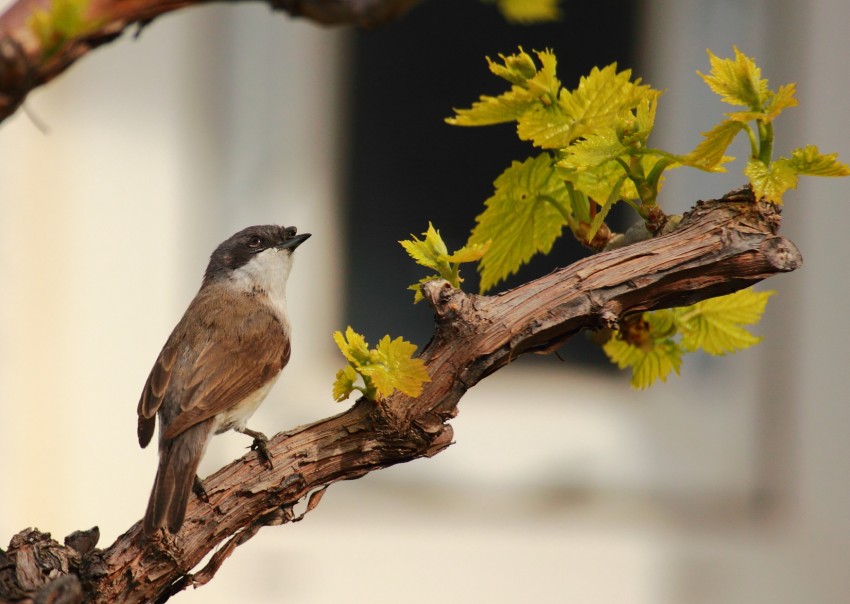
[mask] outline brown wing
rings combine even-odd
[[[285,365],[289,357],[288,339],[279,322],[270,314],[264,317],[256,317],[250,330],[236,341],[214,343],[207,346],[197,358],[180,403],[181,411],[165,429],[164,438],[170,439],[194,425],[219,414],[237,404],[275,377]]]
[[[146,447],[153,435],[156,419],[156,414],[162,403],[170,381],[177,354],[178,347],[176,345],[176,329],[163,348],[149,375],[144,387],[138,406],[138,424],[137,431],[139,442],[142,448]]]
[[[151,440],[158,411],[162,410],[160,428],[165,439],[170,439],[194,425],[214,416],[236,404],[278,374],[289,359],[288,337],[283,325],[270,310],[262,307],[258,310],[256,303],[244,295],[214,288],[205,288],[196,296],[164,346],[149,376],[138,405],[138,437],[143,448]],[[220,334],[229,334],[223,340]]]

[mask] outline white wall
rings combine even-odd
[[[60,536],[97,522],[107,544],[142,515],[154,471],[155,448],[142,452],[134,442],[135,406],[147,375],[163,343],[197,289],[210,253],[219,242],[248,224],[283,223],[316,234],[301,251],[290,281],[290,309],[295,321],[294,353],[288,374],[305,377],[297,381],[285,378],[257,417],[257,427],[268,432],[340,410],[329,398],[331,376],[322,371],[333,346],[329,332],[338,327],[340,266],[338,262],[337,187],[338,90],[335,86],[342,35],[274,15],[261,7],[216,6],[161,18],[135,41],[127,37],[91,54],[54,82],[31,95],[27,106],[50,130],[44,134],[21,112],[0,126],[0,397],[0,451],[11,490],[0,498],[2,537],[33,524]],[[244,439],[227,437],[210,451],[204,467],[215,468],[244,452]]]
[[[850,583],[845,562],[850,551],[850,482],[850,439],[846,438],[850,420],[850,390],[844,334],[850,334],[850,318],[845,311],[850,280],[842,265],[850,253],[850,244],[842,231],[850,216],[847,179],[802,179],[799,190],[786,195],[783,232],[799,245],[806,262],[800,271],[770,281],[769,286],[778,290],[764,323],[766,342],[760,348],[750,381],[756,387],[751,396],[737,402],[754,410],[753,495],[744,523],[728,523],[721,534],[704,535],[687,533],[678,539],[677,560],[681,582],[671,601],[742,602],[845,602],[850,600]],[[701,81],[693,74],[695,67],[705,72],[704,47],[728,56],[732,43],[757,58],[772,86],[797,80],[800,105],[776,121],[777,153],[786,154],[795,147],[815,143],[825,152],[838,152],[846,162],[850,156],[850,122],[842,100],[850,91],[850,75],[845,64],[850,48],[844,31],[850,17],[850,5],[842,0],[825,0],[802,3],[789,1],[675,0],[647,0],[645,54],[650,82],[670,87],[658,115],[661,141],[684,151],[693,147],[692,120],[709,127],[700,115],[708,106]],[[703,187],[695,194],[705,197],[704,176],[690,175],[673,182],[667,192],[686,199],[692,187]],[[738,163],[732,179],[740,179]],[[736,155],[746,157],[743,145]]]

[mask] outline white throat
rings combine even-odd
[[[271,248],[258,253],[247,263],[233,272],[231,279],[239,288],[247,292],[264,292],[270,305],[280,320],[288,327],[288,319],[285,306],[286,283],[292,266],[292,256],[289,251]]]

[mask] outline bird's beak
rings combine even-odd
[[[288,249],[293,250],[310,237],[311,237],[311,233],[304,233],[295,236],[285,241],[276,247],[279,249]]]

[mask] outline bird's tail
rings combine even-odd
[[[146,535],[152,535],[159,527],[167,527],[171,533],[176,533],[182,525],[197,469],[211,434],[212,422],[208,420],[195,425],[172,439],[160,445],[159,462],[156,477],[144,518],[143,528]]]

